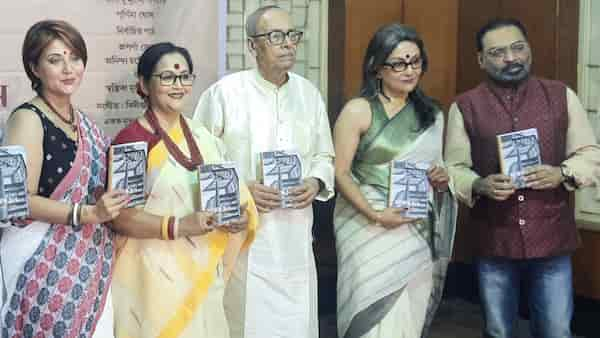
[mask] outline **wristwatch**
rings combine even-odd
[[[576,188],[578,187],[573,173],[571,169],[566,165],[561,163],[560,168],[561,174],[563,177],[565,182],[570,185]]]

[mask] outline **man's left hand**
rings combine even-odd
[[[524,176],[528,188],[536,190],[540,190],[553,189],[559,186],[564,180],[564,179],[561,173],[560,167],[556,167],[548,165],[537,165],[528,169]]]
[[[296,187],[291,190],[291,194],[294,196],[293,200],[295,209],[301,209],[305,208],[311,204],[319,193],[319,183],[317,179],[313,177],[309,177],[304,179],[302,185]]]

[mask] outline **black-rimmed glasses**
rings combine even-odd
[[[165,86],[171,86],[175,84],[178,78],[182,86],[192,86],[196,76],[195,74],[183,73],[185,74],[176,75],[175,73],[168,71],[157,74],[153,74],[154,77],[159,77],[160,85]]]
[[[422,68],[422,64],[423,62],[421,58],[419,57],[408,63],[403,61],[387,62],[383,63],[383,66],[391,69],[395,72],[402,72],[406,71],[409,65],[413,70],[417,70]]]
[[[513,55],[521,55],[527,51],[529,46],[527,42],[519,41],[514,43],[509,46],[501,47],[497,47],[491,48],[485,52],[490,57],[497,59],[504,59],[507,55],[509,48]]]
[[[274,30],[269,32],[261,34],[250,36],[253,38],[266,37],[268,41],[271,45],[280,45],[284,43],[286,38],[292,43],[295,44],[299,43],[303,35],[303,32],[295,30],[291,30],[286,32],[279,30]]]

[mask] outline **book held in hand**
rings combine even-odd
[[[526,168],[541,164],[541,157],[537,129],[531,128],[497,135],[497,139],[500,161],[501,172],[511,177],[513,183],[518,189],[527,187],[523,176]]]
[[[147,161],[147,143],[143,141],[139,142],[125,143],[111,146],[109,152],[108,163],[108,185],[109,189],[119,189],[127,192],[130,196],[130,200],[127,207],[131,207],[145,203],[145,192]]]
[[[302,167],[301,158],[298,152],[294,151],[288,151],[279,150],[264,152],[260,154],[263,184],[276,189],[280,191],[281,199],[281,208],[289,208],[293,207],[293,201],[289,190],[302,184]]]
[[[17,145],[5,146],[0,147],[0,220],[5,221],[12,219],[26,218],[30,213],[27,190],[27,179],[26,156],[24,147]]]
[[[399,208],[409,208],[403,216],[411,218],[427,218],[429,211],[429,203],[431,195],[431,187],[427,175],[429,164],[422,162],[414,162],[395,160],[390,163],[390,179],[388,201],[388,207]]]
[[[226,224],[231,221],[239,219],[241,215],[240,204],[240,184],[238,172],[234,162],[226,162],[218,164],[208,164],[199,166],[198,172],[199,178],[201,210],[213,212],[216,216],[218,225]]]

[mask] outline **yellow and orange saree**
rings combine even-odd
[[[248,203],[247,211],[249,216],[248,230],[237,234],[214,231],[203,236],[179,238],[173,241],[124,238],[119,238],[117,245],[117,257],[113,280],[113,298],[115,309],[115,319],[116,337],[122,338],[179,337],[192,337],[229,338],[229,332],[223,308],[223,296],[225,281],[239,253],[253,240],[257,222],[257,212],[247,188],[241,186],[241,200]],[[197,171],[187,171],[172,158],[161,140],[151,139],[157,136],[144,131],[137,121],[122,131],[115,141],[149,140],[147,187],[148,198],[143,208],[146,212],[157,215],[171,215],[182,217],[198,210],[199,196]],[[206,163],[217,163],[223,160],[218,141],[200,123],[187,120],[189,126]],[[181,128],[178,124],[167,133],[185,155],[189,154]]]

